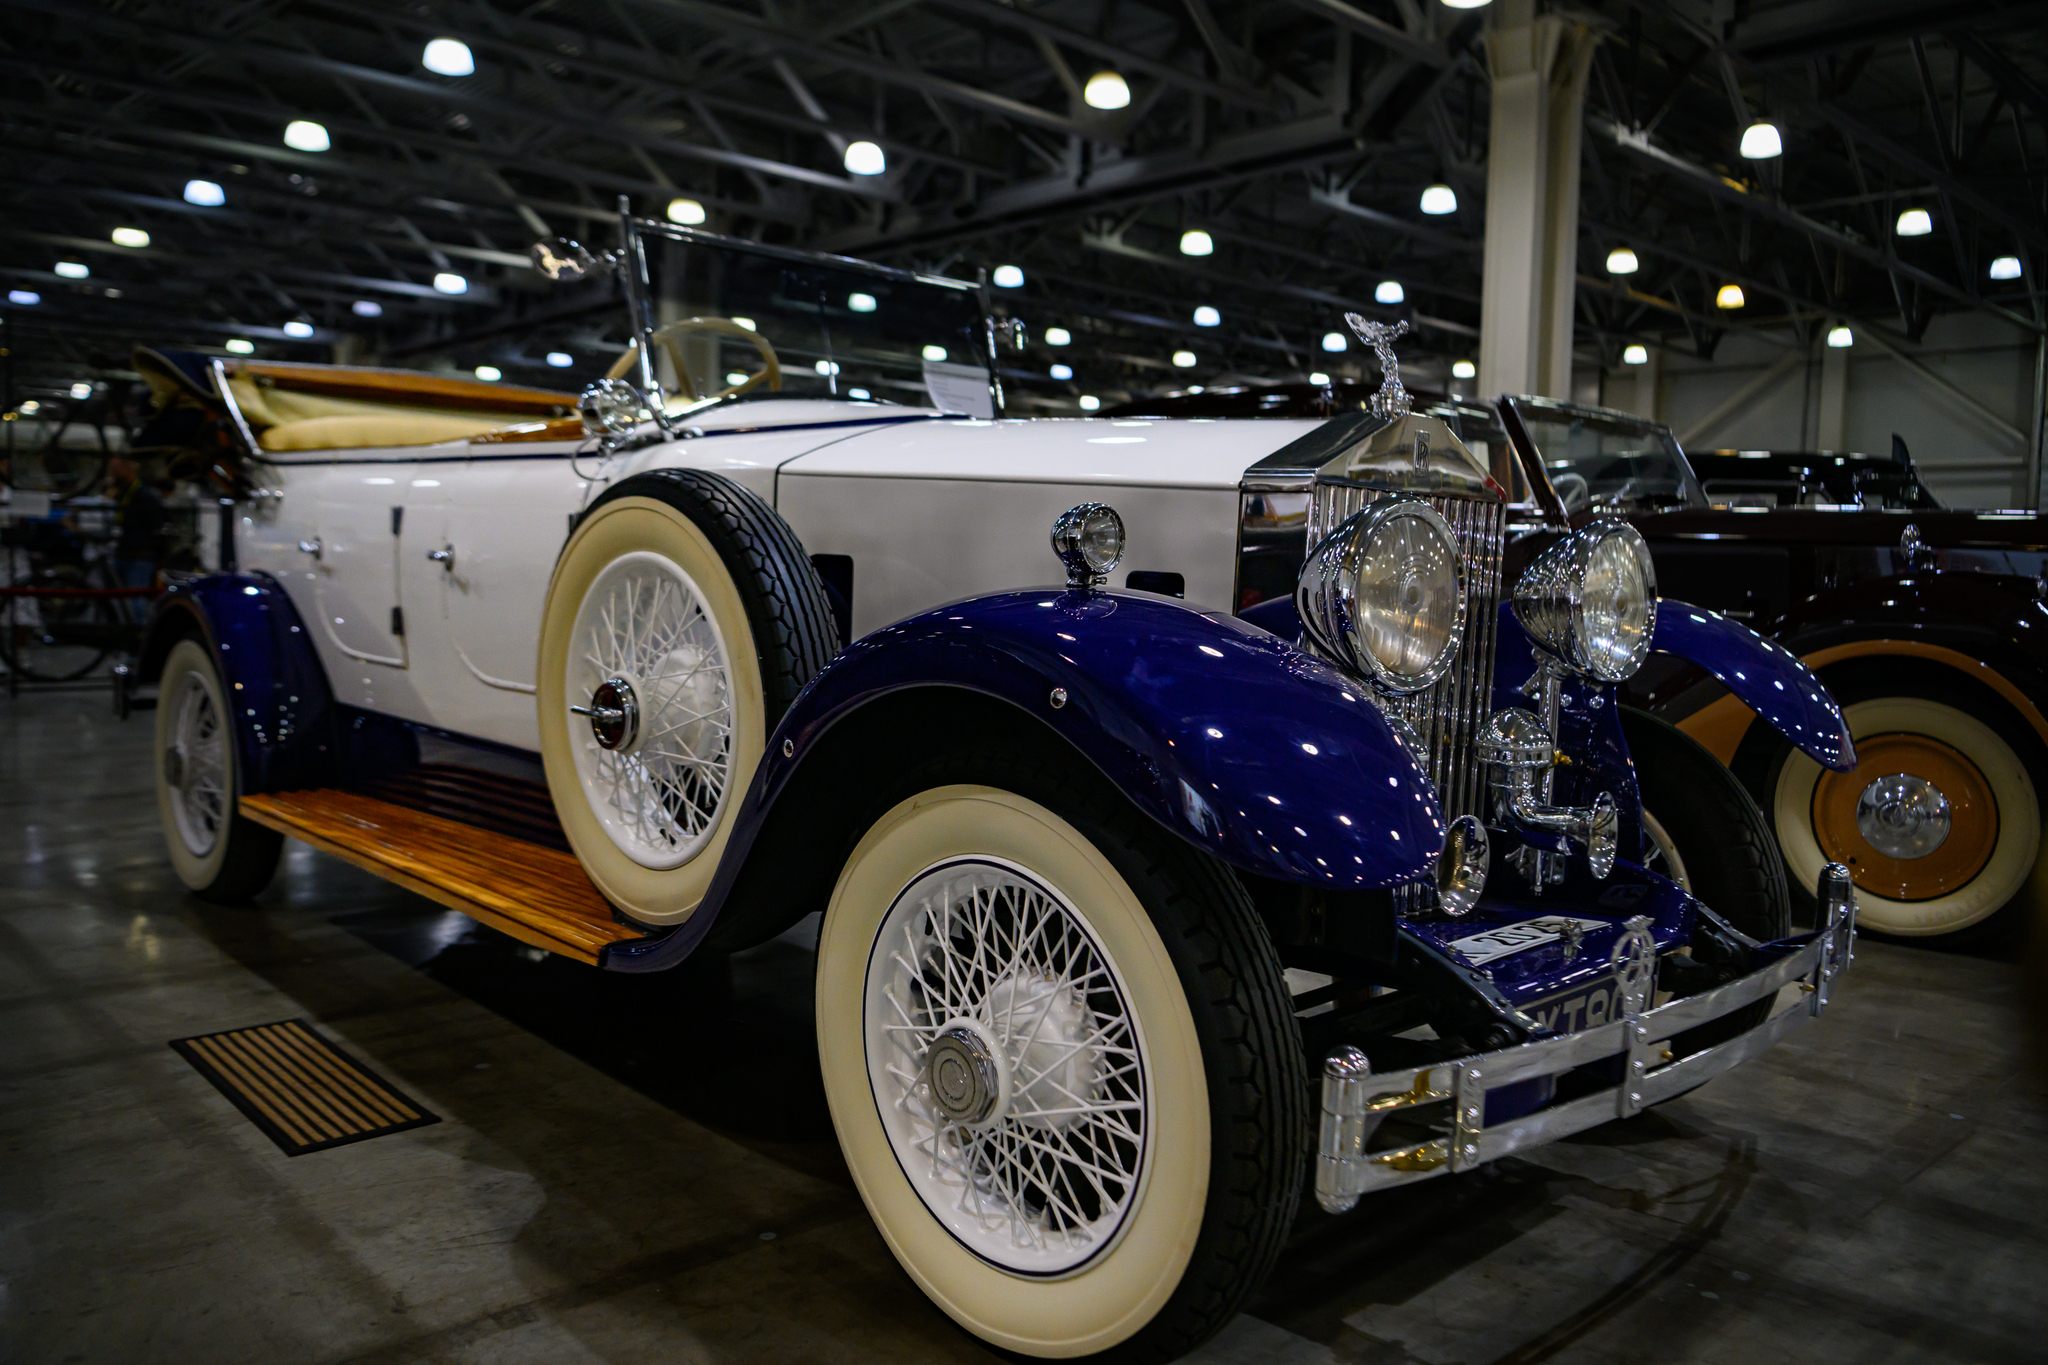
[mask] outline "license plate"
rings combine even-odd
[[[1596,1027],[1616,1017],[1621,1005],[1619,997],[1620,983],[1618,977],[1610,976],[1565,993],[1520,1005],[1521,1011],[1533,1017],[1547,1030],[1567,1034]]]
[[[1476,966],[1534,947],[1610,926],[1610,922],[1566,916],[1550,916],[1494,928],[1452,942],[1448,945]]]

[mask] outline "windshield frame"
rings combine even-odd
[[[997,324],[991,311],[988,284],[899,268],[850,257],[750,241],[702,229],[632,215],[621,198],[619,272],[624,288],[630,330],[638,342],[637,387],[652,399],[647,407],[664,434],[674,437],[681,428],[680,416],[666,411],[663,386],[659,382],[654,335],[657,330],[647,243],[652,238],[803,265],[847,271],[904,284],[940,288],[972,296],[978,305],[980,354],[974,364],[987,372],[992,411],[999,416],[1005,409],[997,347]]]
[[[1533,480],[1541,477],[1543,494],[1538,499],[1552,515],[1567,522],[1572,518],[1551,479],[1547,462],[1532,429],[1532,422],[1573,422],[1651,437],[1663,444],[1681,472],[1681,501],[1631,506],[1589,507],[1590,514],[1622,516],[1662,511],[1703,509],[1710,506],[1696,473],[1669,425],[1617,410],[1530,395],[1503,396],[1499,404],[1512,440],[1524,450],[1524,470]]]

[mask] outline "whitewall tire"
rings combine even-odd
[[[187,637],[170,649],[159,679],[159,699],[155,714],[155,784],[167,851],[177,875],[187,888],[209,899],[236,903],[260,892],[272,878],[282,849],[282,836],[241,817],[237,808],[242,786],[233,719],[215,661],[203,642]]]

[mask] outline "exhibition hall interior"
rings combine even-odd
[[[4,0],[0,8],[0,1360],[24,1362],[1115,1362],[1119,1365],[1670,1365],[2037,1362],[2048,1334],[2048,289],[2048,6],[2001,0]]]

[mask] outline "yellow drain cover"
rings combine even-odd
[[[315,1033],[302,1019],[286,1021],[175,1040],[169,1043],[290,1157],[441,1121]]]

